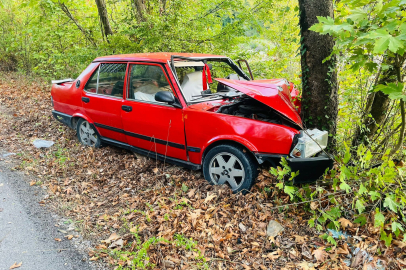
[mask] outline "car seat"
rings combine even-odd
[[[122,98],[123,94],[124,81],[117,81],[114,86],[111,92],[111,95],[116,96],[121,96]]]
[[[203,90],[202,71],[197,71],[190,73],[186,74],[181,85],[182,92],[187,102],[189,102],[197,97],[193,97],[196,96],[200,95]]]

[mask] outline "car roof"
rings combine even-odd
[[[160,62],[165,63],[169,60],[171,60],[171,56],[173,55],[185,57],[206,58],[227,58],[227,57],[219,55],[204,54],[196,53],[185,53],[165,52],[161,52],[157,53],[147,53],[127,54],[117,55],[105,56],[96,58],[93,62],[116,61],[143,61]]]

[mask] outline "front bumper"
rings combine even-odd
[[[259,154],[256,154],[256,157],[261,165],[264,161],[268,161],[273,167],[277,167],[282,157],[285,157],[292,172],[296,172],[299,171],[299,175],[294,178],[293,181],[294,184],[308,183],[316,181],[322,176],[327,169],[332,169],[334,161],[328,157],[324,156],[305,158],[290,158],[286,155]]]
[[[327,168],[332,170],[334,161],[328,157],[320,156],[322,157],[300,158],[293,158],[287,159],[288,164],[292,172],[299,171],[299,175],[294,178],[293,181],[294,184],[307,183],[317,181],[325,172]]]

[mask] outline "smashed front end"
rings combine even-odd
[[[331,169],[333,166],[333,160],[324,150],[326,149],[328,141],[328,131],[321,131],[317,129],[311,130],[301,130],[299,134],[294,138],[292,146],[293,146],[288,159],[287,160],[289,166],[292,172],[296,172],[299,171],[299,175],[294,178],[293,180],[295,184],[312,182],[317,180],[325,173],[326,169]]]

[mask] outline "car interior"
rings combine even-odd
[[[131,68],[129,80],[129,99],[153,102],[157,102],[155,99],[155,94],[161,91],[172,91],[161,67],[153,65],[132,65]]]

